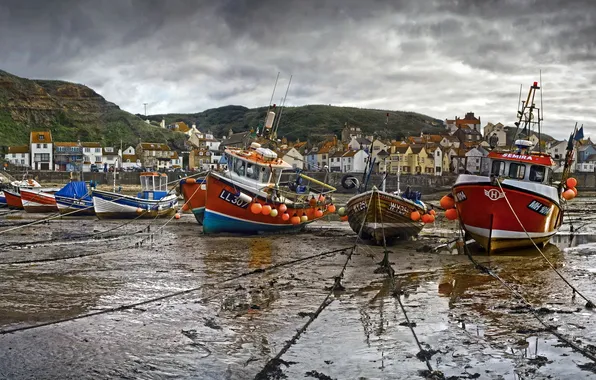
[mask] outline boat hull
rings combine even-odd
[[[58,210],[61,214],[66,214],[69,216],[91,216],[95,215],[94,205],[92,200],[78,199],[71,198],[67,197],[62,197],[56,196],[56,202]]]
[[[493,185],[487,177],[465,175],[462,181],[459,177],[452,189],[461,224],[466,233],[489,253],[494,253],[531,247],[534,243],[544,245],[556,233],[562,222],[563,214],[557,198],[557,189],[551,186],[538,184],[525,184],[520,181],[504,181],[501,185],[504,191],[497,185]],[[515,211],[515,215],[507,202],[507,198]]]
[[[92,194],[93,203],[95,214],[101,219],[125,219],[165,217],[172,216],[176,213],[177,201],[176,195],[172,194],[158,200],[149,200],[121,194],[94,190]]]
[[[25,211],[31,213],[47,213],[58,212],[56,201],[54,195],[37,189],[21,189],[20,192],[21,197],[22,205]]]
[[[401,196],[376,190],[371,190],[355,196],[348,200],[346,207],[348,218],[348,222],[353,231],[357,233],[363,240],[370,240],[377,244],[383,244],[383,242],[390,242],[397,239],[402,240],[406,240],[419,234],[425,223],[411,220],[411,213],[418,210],[421,214],[425,213],[424,207],[413,202],[402,198]]]
[[[23,206],[20,193],[10,190],[5,190],[4,193],[6,201],[8,207],[12,209],[16,209],[23,210]]]
[[[185,202],[186,207],[183,207],[183,210],[187,209],[191,211],[199,224],[203,224],[204,213],[205,209],[207,183],[205,178],[197,178],[196,180],[188,182],[188,179],[182,179],[180,182],[180,190]]]
[[[275,218],[270,215],[255,214],[251,211],[250,202],[244,201],[236,195],[240,191],[261,204],[268,204],[276,209],[280,205],[266,200],[262,195],[240,184],[234,182],[216,173],[210,173],[207,177],[206,200],[203,221],[203,232],[207,234],[220,233],[235,233],[248,234],[271,233],[285,233],[301,231],[308,224],[322,217],[329,212],[325,211],[321,217],[314,217],[315,209],[307,204],[293,205],[288,204],[286,212],[291,216],[298,216],[307,215],[308,221],[297,224],[292,224],[291,220],[283,220],[281,211]]]

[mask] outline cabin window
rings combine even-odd
[[[245,162],[241,160],[237,159],[235,160],[234,171],[240,176],[244,176],[245,174]]]
[[[509,166],[509,177],[515,179],[523,179],[525,175],[525,170],[526,168],[524,164],[520,164],[511,162]]]
[[[530,173],[529,177],[530,181],[539,182],[543,182],[545,178],[546,170],[547,169],[543,166],[532,165],[530,168]]]
[[[261,176],[260,181],[264,183],[266,183],[270,182],[271,173],[271,169],[268,167],[263,167],[265,166],[261,167]]]
[[[496,176],[500,176],[504,174],[505,172],[505,162],[496,160],[492,162],[492,165],[491,174]]]
[[[259,176],[259,170],[257,165],[251,163],[247,163],[246,170],[246,176],[251,179],[256,180],[258,180]]]

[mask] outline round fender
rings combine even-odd
[[[359,180],[355,177],[351,175],[344,175],[341,180],[341,184],[344,189],[352,189],[359,186],[360,185]]]

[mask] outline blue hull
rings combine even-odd
[[[0,196],[0,207],[5,206],[7,206],[6,198],[2,196]]]
[[[224,232],[231,233],[251,234],[266,233],[280,233],[297,232],[304,228],[304,224],[296,225],[277,225],[256,223],[237,219],[213,212],[205,209],[203,215],[203,233],[207,234]]]
[[[204,215],[205,208],[203,207],[199,207],[201,208],[193,209],[192,211],[197,221],[200,225],[203,225]]]
[[[95,215],[92,199],[76,199],[67,197],[55,196],[56,201],[60,214],[79,215]],[[81,211],[74,212],[79,209]]]

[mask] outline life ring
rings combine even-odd
[[[352,189],[359,186],[360,185],[359,180],[355,177],[351,175],[344,175],[341,180],[341,184],[344,189]]]

